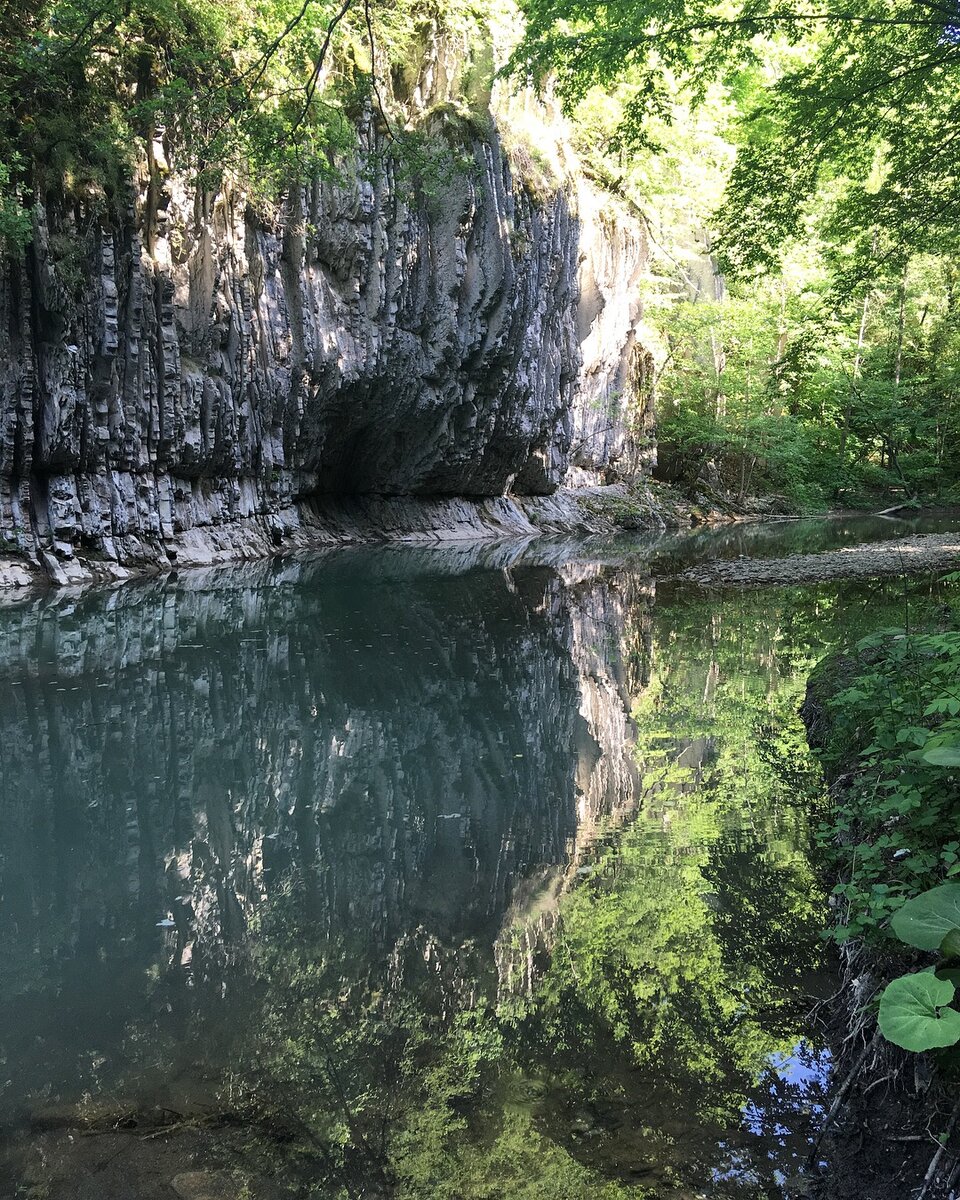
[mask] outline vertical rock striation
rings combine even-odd
[[[114,226],[73,207],[52,208],[40,217],[32,253],[0,279],[0,532],[23,551],[47,550],[66,560],[85,546],[121,562],[162,561],[184,531],[261,517],[277,542],[296,520],[294,504],[315,494],[498,495],[509,489],[545,494],[557,488],[570,439],[569,414],[579,360],[575,327],[577,223],[561,193],[540,205],[515,182],[495,136],[472,144],[473,169],[452,180],[438,203],[410,193],[391,162],[371,182],[362,169],[347,184],[318,184],[294,198],[272,227],[250,213],[241,194],[204,195],[170,184],[153,219],[140,202]],[[376,149],[370,128],[362,136],[369,157]],[[69,260],[52,248],[70,246]]]
[[[582,365],[573,404],[573,438],[566,482],[588,484],[649,473],[656,463],[654,432],[654,357],[646,342],[642,319],[641,284],[650,264],[645,229],[624,204],[600,192],[583,178],[577,185],[577,203],[580,225],[579,294],[577,310],[577,326]]]
[[[440,113],[426,118],[435,137],[446,140],[465,166],[428,191],[406,175],[368,118],[361,126],[352,170],[293,193],[269,219],[230,186],[213,194],[190,189],[166,165],[164,145],[155,144],[123,215],[111,215],[91,200],[56,197],[37,213],[34,239],[24,260],[0,269],[0,549],[26,555],[61,583],[85,576],[92,560],[143,568],[255,555],[325,537],[315,506],[334,497],[491,497],[553,494],[573,459],[580,474],[640,468],[627,394],[642,393],[646,358],[637,340],[637,286],[646,258],[640,226],[603,208],[595,192],[582,186],[575,206],[563,187],[543,189],[514,170],[491,119],[488,128]]]

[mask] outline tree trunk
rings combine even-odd
[[[862,363],[866,329],[869,307],[870,294],[869,289],[864,296],[855,354],[845,408],[839,451],[841,460],[845,459],[853,403],[857,395],[856,384],[860,374]]]
[[[859,326],[856,349],[845,408],[839,450],[841,462],[845,459],[853,403],[857,395],[856,384],[859,377],[862,364],[870,297],[869,285],[865,291]],[[871,250],[871,256],[876,254],[878,242],[878,236],[876,230],[873,235]]]
[[[894,370],[894,392],[895,398],[899,390],[902,373],[903,352],[905,323],[905,303],[906,297],[907,275],[909,259],[904,264],[898,292],[898,312],[897,339]]]

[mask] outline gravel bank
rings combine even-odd
[[[862,544],[824,553],[791,556],[778,559],[753,559],[719,560],[700,564],[681,574],[681,578],[708,587],[742,586],[749,587],[803,584],[837,579],[874,577],[917,573],[960,567],[960,532],[956,533],[918,535],[887,542]]]

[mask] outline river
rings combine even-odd
[[[599,543],[360,549],[172,577],[74,596],[50,594],[0,606],[0,1195],[72,1200],[394,1196],[419,1200],[785,1197],[799,1185],[830,1089],[830,1055],[810,1014],[835,984],[821,932],[830,911],[814,843],[823,797],[797,713],[807,672],[827,650],[943,599],[935,579],[704,593],[673,578],[683,566],[714,556],[803,552],[912,531],[957,529],[956,517],[893,522],[846,517]]]

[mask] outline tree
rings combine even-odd
[[[648,321],[661,334],[665,360],[657,381],[662,475],[702,493],[704,481],[740,502],[746,493],[783,493],[798,507],[871,502],[890,490],[899,498],[945,493],[955,479],[952,448],[956,440],[952,276],[960,224],[960,7],[952,0],[791,0],[615,0],[595,7],[577,0],[524,0],[528,30],[511,63],[516,72],[554,85],[595,143],[586,153],[588,169],[638,202],[647,220],[654,262],[646,303]],[[726,283],[712,291],[701,286],[707,261]]]
[[[685,80],[697,96],[717,77],[737,89],[749,75],[741,149],[724,212],[724,251],[727,265],[743,271],[776,263],[785,238],[800,235],[809,200],[828,179],[844,178],[834,216],[836,236],[852,238],[852,259],[861,271],[877,229],[884,231],[883,257],[902,261],[908,251],[953,245],[960,212],[958,120],[960,113],[960,7],[952,0],[836,0],[785,4],[780,0],[747,0],[735,7],[725,0],[619,0],[597,6],[580,0],[524,0],[527,34],[512,60],[512,69],[540,79],[553,72],[561,98],[573,106],[594,86],[628,82],[630,92],[619,137],[643,145],[651,118],[669,118],[668,98],[675,79]]]
[[[151,171],[173,169],[209,188],[233,177],[254,198],[275,202],[293,182],[330,175],[356,142],[357,119],[368,110],[414,170],[430,164],[420,136],[405,129],[387,112],[393,91],[404,87],[401,65],[415,55],[423,34],[422,15],[411,0],[374,9],[369,0],[106,0],[42,0],[24,14],[0,14],[0,239],[10,247],[24,246],[31,234],[30,206],[50,193],[98,205],[115,201],[124,209],[134,164],[146,161]],[[468,3],[448,0],[437,19],[479,42],[481,17]]]
[[[336,33],[346,37],[349,14],[354,38],[365,37],[363,19],[351,12],[352,0],[329,3],[207,4],[187,0],[46,0],[32,9],[23,21],[0,23],[0,231],[14,241],[30,229],[15,214],[50,188],[89,200],[122,192],[134,161],[161,139],[177,152],[180,164],[210,182],[235,169],[252,185],[262,181],[270,192],[295,169],[323,170],[331,144],[346,142],[343,88],[334,99],[318,85]]]

